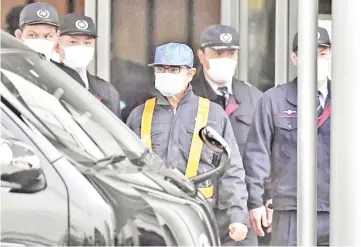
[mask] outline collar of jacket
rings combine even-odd
[[[194,93],[193,93],[191,84],[189,84],[187,89],[186,89],[185,93],[181,99],[179,103],[179,105],[185,104],[186,103],[190,100],[193,95],[194,97]],[[157,93],[157,104],[160,105],[170,105],[169,101],[168,101],[167,97],[164,96],[159,93]]]
[[[199,71],[195,80],[196,82],[194,83],[198,83],[202,84],[200,85],[202,89],[202,95],[197,95],[199,96],[207,98],[211,100],[212,101],[216,101],[218,97],[216,93],[209,84],[205,77],[203,68],[202,67]],[[242,89],[240,83],[239,85],[239,81],[234,78],[232,80],[232,88],[233,92],[232,94],[236,100],[239,105],[242,101],[241,97],[242,93]]]
[[[298,92],[297,87],[298,77],[296,77],[292,82],[291,80],[290,85],[287,90],[287,101],[292,104],[296,106],[297,106],[297,102],[298,98],[297,93]],[[331,80],[327,79],[328,94],[327,97],[329,99],[331,99]]]
[[[52,63],[56,65],[69,75],[80,84],[85,83],[80,76],[78,72],[62,63],[59,63],[55,61],[51,60]],[[92,91],[93,77],[87,70],[86,72],[88,79],[89,87],[89,91]]]
[[[56,65],[60,68],[65,72],[68,74],[74,79],[79,82],[80,79],[83,83],[84,83],[81,78],[78,72],[71,68],[65,65],[64,63],[60,62],[61,63],[51,60],[52,63]],[[89,75],[87,70],[88,79],[89,81]],[[75,76],[76,78],[73,77]]]

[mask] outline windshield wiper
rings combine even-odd
[[[67,111],[74,121],[82,130],[88,137],[97,147],[103,154],[104,155],[105,153],[103,149],[100,146],[94,139],[83,127],[77,120],[73,115],[67,105],[61,100],[60,99],[62,95],[61,92],[64,91],[60,88],[58,88],[54,94],[54,96],[57,95],[56,97],[58,100],[58,101],[66,111]]]
[[[187,179],[178,169],[174,168],[167,167],[162,159],[161,159],[149,149],[146,149],[141,156],[137,161],[138,166],[142,168],[139,170],[149,175],[154,171],[158,175],[162,176],[167,182],[171,183],[187,194],[193,197],[197,196],[197,190],[194,184]]]
[[[95,161],[93,162],[94,166],[93,169],[97,171],[99,171],[105,168],[110,168],[107,166],[124,161],[127,157],[124,155],[112,155]]]
[[[146,169],[152,169],[150,170],[159,169],[166,166],[163,160],[161,159],[154,153],[148,148],[144,150],[144,151],[139,158],[136,159],[132,161],[136,166],[141,167],[141,170]]]
[[[189,195],[193,197],[195,197],[197,195],[197,191],[196,186],[185,177],[178,169],[174,168],[166,168],[168,169],[163,169],[159,172],[165,176],[165,180],[175,185],[184,192]]]

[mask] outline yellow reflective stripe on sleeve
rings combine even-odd
[[[205,198],[211,198],[214,194],[214,187],[212,184],[212,186],[205,188],[198,188],[198,190],[202,193]]]
[[[198,111],[195,123],[193,135],[188,160],[188,162],[185,175],[188,179],[196,176],[200,160],[203,144],[202,140],[200,139],[199,134],[200,129],[206,126],[207,124],[208,117],[209,111],[210,101],[207,99],[199,97],[198,110]]]
[[[156,100],[156,98],[151,98],[145,102],[145,104],[142,116],[141,127],[141,139],[145,144],[148,148],[152,149],[151,134],[151,129],[153,114],[155,106]]]

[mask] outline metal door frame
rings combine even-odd
[[[232,26],[234,28],[239,32],[241,42],[240,43],[239,58],[235,76],[238,80],[248,81],[248,0],[240,0],[236,1],[232,0],[221,0],[221,24]]]
[[[111,49],[111,0],[85,0],[85,14],[93,19],[96,25],[97,29],[98,39],[97,37],[95,57],[88,68],[89,72],[98,76],[110,83],[110,67],[111,57],[110,55]]]

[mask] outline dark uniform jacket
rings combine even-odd
[[[295,80],[265,92],[258,104],[250,130],[244,155],[244,164],[249,195],[249,209],[263,206],[264,180],[271,175],[272,186],[273,208],[276,210],[297,210],[297,77]],[[317,174],[318,178],[317,185],[317,207],[318,211],[329,211],[330,166],[330,117],[318,129],[318,141]],[[331,95],[330,86],[331,82],[328,81],[329,92],[325,102],[325,109],[330,103]]]
[[[255,108],[258,101],[262,94],[262,92],[257,89],[238,80],[233,79],[232,88],[233,94],[238,104],[237,109],[232,113],[229,116],[230,121],[233,128],[238,145],[240,151],[242,156],[244,150],[245,144]],[[223,107],[219,97],[214,91],[205,78],[202,70],[198,75],[192,82],[193,92],[198,96],[207,98]]]
[[[111,84],[100,78],[96,76],[92,75],[87,72],[87,74],[89,85],[89,92],[93,94],[96,97],[115,114],[120,118],[121,116],[120,102],[119,95],[117,91]],[[81,85],[85,85],[85,82],[81,78],[79,74],[74,70],[60,63],[53,61],[52,62],[60,68],[75,80],[81,84]]]
[[[170,166],[176,168],[182,172],[185,173],[191,145],[194,129],[195,120],[197,115],[199,97],[193,94],[191,87],[189,87],[186,93],[179,103],[177,110],[175,112],[165,97],[161,96],[157,98],[152,121],[151,135],[152,143],[152,150]],[[229,166],[224,173],[220,181],[219,190],[219,210],[226,210],[231,222],[247,223],[248,219],[247,200],[247,191],[244,179],[245,174],[242,161],[230,122],[223,109],[218,105],[211,102],[209,112],[208,121],[208,125],[214,128],[217,132],[221,134],[229,145],[232,153]],[[143,104],[132,111],[127,121],[127,124],[139,137],[141,132],[141,123],[144,106]],[[203,145],[202,153],[198,170],[198,175],[215,167],[212,163],[213,153],[206,145]]]
[[[117,90],[119,94],[120,99],[124,102],[125,106],[122,110],[122,118],[124,122],[126,121],[132,111],[138,106],[144,104],[146,100],[152,97],[157,92],[154,85],[154,71],[152,67],[142,65],[129,60],[124,60],[114,57],[111,62],[112,68],[112,83]]]

